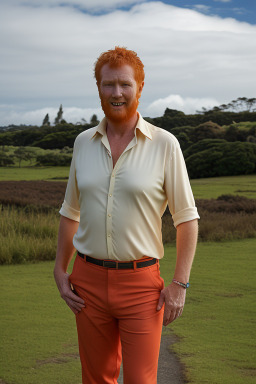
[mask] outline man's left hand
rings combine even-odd
[[[163,321],[164,326],[166,326],[177,318],[182,314],[185,302],[186,293],[186,289],[174,283],[172,283],[166,287],[161,291],[159,300],[157,308],[157,311],[161,309],[164,303],[165,303],[165,305]]]

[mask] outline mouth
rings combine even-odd
[[[125,104],[124,102],[113,102],[110,104],[116,107],[117,107],[121,106]]]

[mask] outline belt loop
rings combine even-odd
[[[133,268],[135,272],[137,268],[137,261],[134,260],[133,263]]]

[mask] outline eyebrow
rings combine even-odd
[[[119,80],[121,81],[119,82],[131,83],[133,82],[131,80],[126,78],[126,79],[124,78]],[[109,79],[110,80],[106,79],[102,81],[103,84],[107,83],[111,83],[115,82],[115,80]]]

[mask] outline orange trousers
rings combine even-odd
[[[157,384],[157,370],[163,318],[163,306],[160,311],[156,311],[159,295],[164,286],[164,282],[159,273],[159,263],[147,267],[124,270],[110,269],[92,264],[77,256],[74,265],[70,280],[78,295],[84,299],[86,307],[76,316],[80,357],[82,368],[82,376],[83,384],[116,384],[120,371],[121,361],[123,361],[123,376],[124,384]]]

